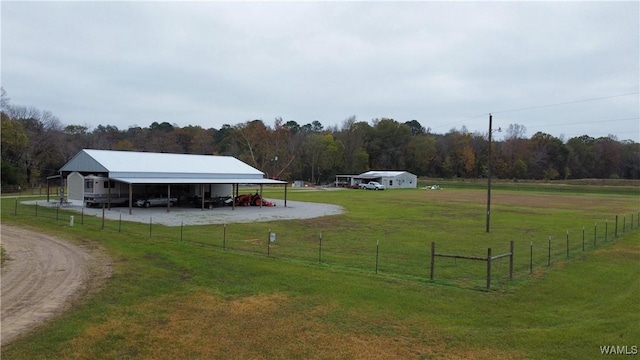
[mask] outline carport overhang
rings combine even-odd
[[[279,180],[260,178],[219,178],[215,179],[199,178],[182,178],[178,177],[168,178],[118,177],[109,177],[110,180],[118,181],[129,185],[129,214],[133,213],[132,185],[144,185],[148,184],[157,185],[167,185],[167,193],[169,198],[171,185],[180,185],[185,184],[202,186],[212,184],[231,184],[234,189],[231,194],[236,197],[239,185],[260,185],[260,196],[262,197],[263,185],[283,185],[285,190],[284,202],[284,206],[287,207],[287,182]],[[204,198],[203,196],[201,207],[204,211]],[[235,200],[232,207],[235,211]],[[167,207],[167,213],[169,210],[169,203]]]

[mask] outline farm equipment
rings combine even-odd
[[[248,194],[240,195],[236,196],[235,201],[235,206],[261,206],[274,207],[275,203],[268,201],[264,199],[257,193],[255,194]]]

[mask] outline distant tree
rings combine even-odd
[[[421,135],[426,133],[426,131],[424,127],[416,120],[412,120],[403,123],[409,127],[411,136],[412,135]]]
[[[436,140],[434,135],[421,134],[423,135],[412,136],[406,149],[406,170],[419,176],[429,175],[430,164],[434,161],[436,153]]]
[[[538,132],[531,139],[529,143],[531,154],[528,165],[529,173],[534,179],[541,179],[548,178],[551,173],[549,169],[555,169],[558,173],[557,178],[564,178],[566,173],[568,154],[569,152],[561,140],[549,134]]]
[[[167,122],[157,123],[158,122],[154,122],[150,125],[149,129],[153,131],[157,131],[170,132],[174,130],[174,126],[171,124]]]
[[[115,150],[127,151],[131,151],[135,150],[134,144],[130,142],[131,141],[124,139],[126,140],[121,140],[117,142],[114,145],[112,149]]]
[[[524,125],[514,124],[510,124],[508,128],[505,131],[505,140],[521,139],[525,138],[526,131],[526,127]]]
[[[640,144],[629,140],[620,142],[620,168],[619,172],[623,178],[628,179],[640,179]]]
[[[368,155],[364,149],[365,141],[365,135],[370,126],[365,123],[358,123],[355,116],[351,116],[343,121],[339,130],[335,135],[336,141],[340,143],[342,150],[343,159],[342,160],[343,166],[342,170],[348,174],[358,174],[364,172],[369,169],[369,162]]]
[[[405,152],[410,136],[410,130],[407,125],[399,123],[393,119],[384,118],[374,120],[374,126],[368,137],[367,150],[370,156],[370,168],[374,169],[389,170],[402,170],[405,166]]]
[[[611,137],[602,137],[595,140],[594,145],[594,152],[595,156],[594,167],[594,173],[595,177],[603,179],[612,178],[616,178],[620,176],[619,172],[620,156],[620,143]]]
[[[27,150],[29,139],[23,130],[20,122],[13,120],[3,111],[1,114],[1,143],[0,147],[1,153],[1,160],[2,168],[0,173],[3,185],[23,185],[27,183],[26,178],[26,172],[25,163],[23,157]]]
[[[596,176],[593,174],[595,159],[595,148],[594,150],[595,139],[587,135],[572,138],[567,141],[568,156],[567,165],[571,171],[571,178],[587,178]]]

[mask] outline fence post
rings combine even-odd
[[[550,266],[551,258],[551,236],[549,236],[548,243],[548,266]]]
[[[566,236],[566,256],[568,260],[569,257],[569,232],[567,229]]]
[[[180,241],[183,242],[183,221],[181,221],[180,236]]]
[[[433,280],[434,276],[434,269],[435,251],[435,242],[431,242],[431,246],[430,263],[430,280]]]
[[[149,237],[152,237],[152,217],[150,217],[149,228]]]
[[[35,217],[39,216],[38,215],[37,212],[38,214],[38,203],[36,200],[35,209]]]
[[[81,225],[84,225],[84,203],[81,210]]]
[[[122,215],[120,212],[119,217],[119,222],[118,231],[120,234],[121,230],[121,221]]]
[[[105,217],[105,206],[103,203],[102,208],[102,222],[101,229],[104,229]]]
[[[18,215],[17,214],[18,201],[18,197],[16,197],[16,199],[14,211],[14,216]],[[37,206],[37,201],[36,203],[36,208]]]
[[[487,255],[487,274],[486,285],[487,289],[490,289],[491,283],[491,261],[492,263],[491,254],[491,248],[488,248]]]
[[[318,258],[318,262],[321,263],[322,244],[322,232],[320,232],[319,237],[319,241]]]
[[[512,279],[513,277],[513,272],[514,254],[514,240],[510,241],[510,253],[511,253],[510,257],[509,270],[509,279]]]
[[[269,258],[270,254],[270,246],[271,236],[271,232],[269,228],[269,230],[267,240],[267,255]]]
[[[60,220],[59,219],[59,210],[61,206],[62,205],[58,205],[57,207],[56,205],[56,221]]]
[[[532,274],[533,266],[533,248],[532,241],[530,241],[530,274]]]
[[[378,273],[378,269],[379,251],[379,240],[377,240],[376,245],[376,256],[375,271],[376,275]]]

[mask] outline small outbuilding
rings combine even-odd
[[[60,170],[60,176],[66,180],[68,201],[73,204],[110,206],[114,205],[128,205],[131,211],[134,200],[141,198],[158,197],[165,197],[169,208],[173,199],[185,198],[200,199],[202,208],[209,199],[237,196],[239,184],[260,185],[260,196],[264,185],[285,185],[285,207],[286,205],[286,182],[264,178],[263,172],[231,156],[198,155],[184,154],[83,149],[64,165]]]
[[[417,176],[406,171],[369,171],[358,175],[336,175],[336,186],[348,187],[370,182],[371,181],[376,181],[383,185],[388,189],[407,188],[417,188]]]

